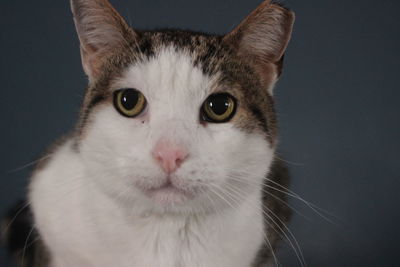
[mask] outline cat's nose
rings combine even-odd
[[[187,150],[181,146],[167,141],[159,141],[154,148],[152,153],[154,158],[166,173],[170,174],[176,171],[185,160],[188,156]]]

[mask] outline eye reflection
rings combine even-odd
[[[217,94],[210,95],[204,103],[202,107],[202,112],[201,110],[203,120],[208,122],[217,123],[221,123],[226,122],[232,119],[235,114],[236,110],[236,101],[233,96],[227,93],[219,93]]]
[[[125,89],[121,89],[114,92],[114,105],[116,109],[121,115],[132,118],[140,115],[145,108],[147,104],[146,100],[143,94],[137,90],[130,88]]]

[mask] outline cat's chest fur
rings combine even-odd
[[[235,210],[228,210],[219,214],[196,216],[176,216],[146,213],[138,214],[123,208],[112,199],[100,194],[85,181],[84,167],[78,155],[72,151],[69,141],[54,155],[52,160],[44,170],[38,172],[31,187],[31,199],[37,226],[46,244],[52,252],[52,267],[104,267],[114,266],[125,267],[188,267],[250,267],[263,241],[263,228],[262,215],[257,207],[260,207],[260,196],[256,195]]]

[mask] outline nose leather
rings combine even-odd
[[[182,146],[169,141],[162,140],[157,143],[152,152],[154,158],[164,171],[168,174],[174,173],[186,159],[188,155],[187,150]]]

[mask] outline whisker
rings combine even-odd
[[[280,157],[279,157],[276,153],[274,157],[285,163],[296,166],[305,166],[305,164],[294,162],[286,160]]]
[[[287,188],[278,183],[277,182],[270,179],[266,179],[270,182],[282,188],[287,191],[293,195],[293,197],[297,198],[303,202],[311,206],[315,209],[320,210],[318,211],[323,212],[328,215],[336,218],[337,219],[339,218],[335,215],[325,210],[310,202],[305,200],[306,199],[301,198],[298,194]],[[323,216],[319,215],[322,217],[334,224],[336,224],[329,219],[325,218],[325,216]]]
[[[265,178],[268,182],[272,183],[277,186],[278,186],[283,189],[281,189],[277,188],[263,181],[261,185],[270,188],[276,191],[284,194],[300,201],[310,208],[312,210],[321,217],[327,221],[331,223],[336,225],[336,223],[327,217],[321,212],[323,212],[333,217],[337,218],[336,216],[323,209],[312,203],[300,197],[300,196],[289,189],[272,180],[269,178]],[[246,180],[242,178],[243,174],[239,175],[241,176],[231,176],[229,177],[230,179],[238,181],[248,185],[252,185],[257,187],[261,186],[259,185],[261,184]]]
[[[9,172],[9,174],[17,172],[34,165],[43,160],[50,158],[53,154],[54,153],[51,153],[47,155],[38,159],[28,163],[20,167],[7,171],[8,174]]]
[[[276,231],[278,235],[282,238],[283,233],[284,237],[289,243],[296,255],[302,267],[306,267],[303,254],[301,249],[294,235],[282,220],[271,210],[265,205],[262,206],[262,211],[264,215],[268,217],[279,230],[281,232]],[[265,208],[275,217],[291,236],[291,238],[290,238],[278,223],[263,209]],[[226,185],[232,190],[239,196],[245,192],[239,192],[237,187],[237,191],[233,186]],[[291,239],[292,237],[295,243],[296,243],[296,248],[294,245]],[[272,228],[275,230],[273,227]]]
[[[25,255],[26,253],[27,246],[29,239],[33,232],[35,228],[35,226],[32,226],[30,231],[25,241],[25,242],[22,255],[22,260],[21,265],[24,266]]]
[[[266,190],[262,189],[262,191],[278,201],[288,207],[292,210],[297,214],[302,217],[308,220],[310,220],[310,218],[302,213],[284,200],[280,198],[272,193]],[[236,177],[230,176],[228,177],[233,179],[231,180],[234,180],[242,183],[246,183],[247,182],[243,179],[236,179]],[[263,184],[258,184],[257,186],[255,182],[254,184],[254,188],[257,189],[263,186]]]
[[[27,245],[26,248],[27,249],[34,245],[34,243],[38,242],[38,241],[42,239],[39,237],[36,238]]]
[[[4,228],[3,231],[4,233],[8,232],[8,231],[11,226],[15,221],[19,215],[20,215],[23,210],[27,208],[30,204],[30,202],[28,202],[19,209],[10,221]]]
[[[219,192],[229,197],[226,193],[226,190],[223,190],[220,186],[212,184],[209,185],[213,186],[216,190],[212,190],[212,187],[208,188],[221,199],[224,201],[235,210],[239,210],[236,208],[227,200],[216,191],[217,190],[219,190]],[[277,267],[278,265],[279,267],[279,262],[274,251],[271,243],[265,233],[264,229],[259,229],[259,230],[263,235],[264,238],[263,238],[267,243],[269,247],[275,263]],[[248,218],[254,225],[255,223],[251,218]],[[236,205],[238,204],[237,202]]]
[[[309,207],[311,209],[321,217],[327,221],[331,223],[336,225],[336,223],[334,222],[319,211],[318,211],[320,208],[309,202],[305,200],[299,196],[295,194],[289,193],[285,191],[279,189],[275,187],[269,185],[265,185],[265,186],[274,190],[285,194],[289,196],[299,200]]]

